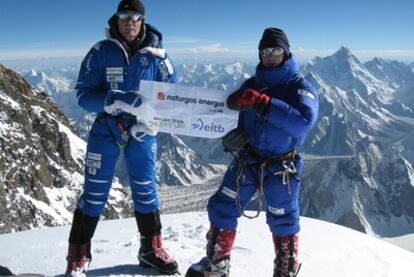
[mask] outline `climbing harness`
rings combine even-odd
[[[105,115],[100,116],[104,118],[105,122],[106,125],[110,133],[113,140],[119,148],[123,149],[128,143],[130,138],[130,136],[128,133],[131,127],[135,124],[136,120],[137,119],[133,116],[127,115],[119,115],[114,117],[117,121],[117,127],[120,132],[123,143],[120,142],[116,137],[109,124],[108,119],[109,115],[105,114]],[[130,123],[126,125],[124,125],[122,121],[127,121]]]
[[[297,170],[294,161],[297,150],[293,150],[281,156],[264,158],[260,156],[254,151],[251,149],[249,150],[240,152],[238,156],[231,152],[236,162],[237,169],[236,174],[236,205],[239,211],[240,215],[250,219],[257,218],[263,208],[263,187],[267,179],[272,176],[282,175],[282,184],[287,186],[289,195],[291,194],[290,177],[292,174],[298,181]],[[257,213],[253,216],[247,215],[242,207],[240,197],[240,181],[242,177],[245,179],[244,170],[251,167],[256,167],[256,180],[255,185],[259,200]],[[270,173],[265,176],[265,170],[268,165],[273,163],[280,163],[283,169],[276,172]],[[253,156],[260,162],[250,164],[245,163],[245,156],[249,154]]]

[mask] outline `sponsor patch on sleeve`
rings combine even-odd
[[[310,92],[306,90],[300,89],[298,90],[298,94],[303,96],[308,97],[314,100],[316,100],[316,97]]]
[[[283,208],[278,208],[269,206],[268,208],[269,212],[270,212],[275,215],[279,216],[280,215],[284,215],[285,213],[285,209]]]
[[[168,81],[169,77],[173,75],[174,71],[174,70],[171,63],[168,58],[167,58],[160,63],[159,68],[163,81]]]

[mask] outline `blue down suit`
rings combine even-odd
[[[267,223],[272,233],[278,236],[292,235],[299,232],[299,210],[300,174],[303,169],[303,159],[293,151],[303,143],[309,131],[315,124],[318,116],[319,100],[316,89],[305,79],[299,76],[297,62],[292,54],[282,65],[276,68],[266,68],[260,65],[257,67],[255,76],[249,79],[242,85],[241,89],[250,88],[265,94],[271,97],[270,105],[266,113],[262,116],[258,115],[251,109],[240,112],[238,126],[244,129],[252,150],[238,156],[228,168],[221,185],[216,193],[208,201],[208,212],[211,223],[221,229],[234,230],[237,226],[237,219],[255,193],[258,179],[263,177],[262,188],[266,204]],[[267,158],[283,156],[287,153],[292,153],[287,160],[290,169],[295,169],[296,174],[286,174],[286,166],[281,162],[269,162],[260,170],[258,164]],[[243,154],[243,175],[237,178],[237,173],[240,166],[238,159]]]
[[[98,114],[89,134],[85,167],[84,191],[78,202],[78,207],[81,211],[90,216],[99,216],[102,212],[107,201],[112,182],[116,162],[122,150],[124,151],[130,182],[135,211],[142,213],[148,213],[156,210],[159,206],[155,183],[156,177],[155,169],[157,142],[156,137],[145,134],[137,139],[131,136],[130,128],[136,123],[136,118],[128,114],[114,116],[104,113],[104,107],[105,99],[109,90],[138,91],[141,80],[150,80],[168,82],[176,82],[176,76],[174,68],[161,44],[161,34],[154,28],[146,23],[146,36],[140,48],[130,59],[122,44],[117,40],[110,37],[95,44],[86,56],[82,63],[76,88],[79,105],[86,110]]]

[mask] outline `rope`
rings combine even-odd
[[[267,163],[263,166],[262,167],[263,162],[260,166],[261,171],[260,177],[260,181],[256,183],[256,191],[258,192],[259,206],[254,216],[247,215],[244,210],[241,204],[240,195],[240,180],[243,175],[244,177],[244,165],[245,167],[244,161],[242,158],[238,158],[238,166],[236,174],[236,205],[238,209],[240,215],[241,215],[249,219],[253,219],[258,217],[264,206],[262,196],[263,198],[263,193],[264,173],[264,169]]]

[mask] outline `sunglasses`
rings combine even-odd
[[[282,55],[284,52],[283,48],[279,47],[273,47],[275,48],[268,47],[270,48],[265,48],[261,50],[260,49],[260,54],[263,56],[275,55],[276,56]]]
[[[123,11],[121,12],[119,12],[116,14],[119,19],[123,20],[127,21],[126,20],[130,19],[134,22],[136,22],[143,19],[144,17],[143,15],[137,12]]]

